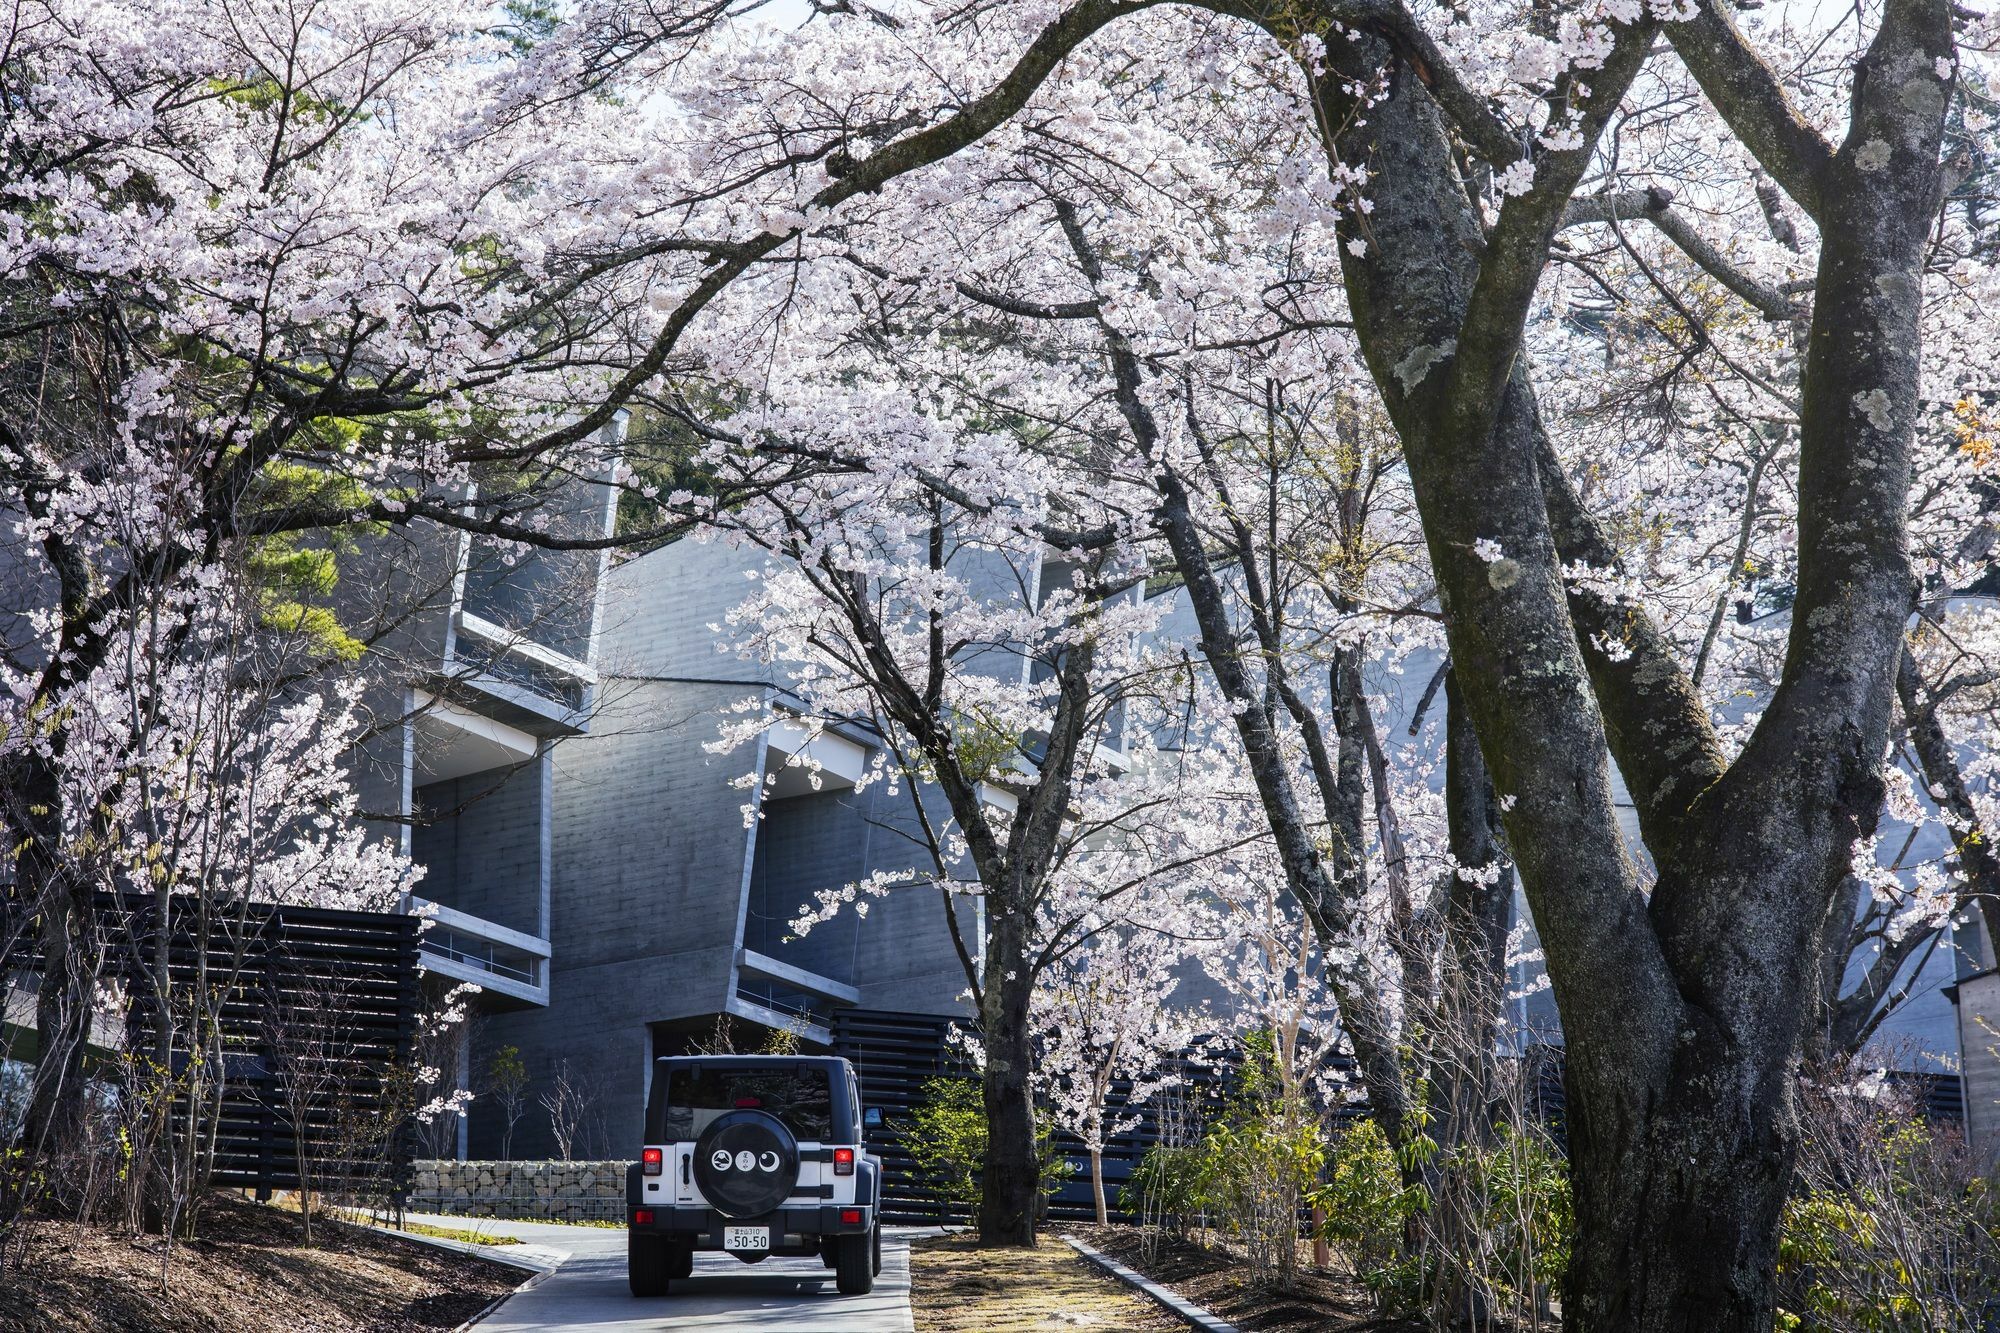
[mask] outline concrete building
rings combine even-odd
[[[411,905],[435,920],[424,936],[425,968],[441,980],[477,983],[489,1010],[549,1003],[554,744],[587,733],[599,683],[593,662],[606,554],[600,550],[511,549],[488,539],[430,524],[375,537],[342,563],[343,618],[367,635],[371,648],[363,667],[374,725],[357,763],[363,806],[425,871]],[[546,510],[557,533],[580,538],[606,537],[614,520],[616,490],[601,483],[575,482]]]
[[[826,1043],[833,1011],[843,1007],[941,1014],[962,1012],[966,981],[938,893],[927,889],[876,899],[865,919],[848,911],[799,938],[789,925],[822,891],[877,873],[905,871],[921,860],[913,805],[881,783],[855,788],[874,752],[865,732],[828,730],[809,740],[805,727],[785,720],[785,683],[739,658],[717,652],[717,626],[746,593],[758,556],[723,545],[684,540],[618,564],[604,578],[588,724],[542,754],[533,794],[507,798],[489,814],[469,805],[454,839],[419,835],[412,852],[439,867],[476,844],[483,864],[514,885],[528,879],[528,851],[505,828],[512,812],[545,800],[535,826],[549,830],[535,865],[543,886],[530,966],[538,986],[529,1004],[488,1006],[470,1061],[474,1088],[494,1048],[516,1046],[537,1087],[548,1088],[564,1064],[601,1109],[606,1151],[637,1139],[652,1055],[676,1052],[711,1035],[720,1020],[796,1032],[808,1043]],[[768,712],[775,722],[754,742],[724,753],[714,749],[720,725],[746,708]],[[498,1152],[499,1109],[474,1102],[466,1148],[474,1158]],[[514,1157],[548,1151],[546,1117],[530,1115],[515,1130]],[[963,903],[956,910],[967,947],[978,950],[979,913]],[[479,910],[481,945],[505,945],[484,923],[512,920]]]

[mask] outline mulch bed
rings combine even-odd
[[[1422,1325],[1376,1315],[1365,1292],[1343,1274],[1302,1266],[1293,1279],[1282,1286],[1255,1284],[1241,1257],[1221,1247],[1210,1247],[1158,1234],[1149,1252],[1144,1234],[1136,1227],[1114,1225],[1061,1228],[1248,1333],[1412,1333]]]
[[[1042,1330],[1090,1330],[1094,1333],[1185,1333],[1187,1325],[1154,1302],[1101,1271],[1052,1234],[1043,1235],[1036,1249],[981,1249],[969,1233],[915,1241],[911,1256],[912,1306],[917,1333],[1038,1333]]]
[[[449,1252],[377,1230],[315,1219],[313,1248],[305,1249],[298,1215],[221,1194],[204,1207],[197,1240],[174,1244],[163,1283],[161,1239],[54,1222],[29,1222],[25,1261],[0,1276],[0,1328],[12,1333],[407,1333],[454,1328],[529,1276],[518,1268]]]

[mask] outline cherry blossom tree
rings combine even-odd
[[[259,654],[237,600],[257,601],[252,620],[337,666],[360,646],[338,621],[333,572],[355,525],[447,525],[505,542],[581,546],[537,509],[551,487],[608,473],[606,430],[631,388],[606,387],[600,354],[630,347],[631,331],[592,285],[609,244],[546,165],[570,135],[612,154],[614,109],[591,93],[595,73],[534,58],[532,36],[478,6],[382,2],[305,8],[256,0],[193,0],[164,6],[36,1],[0,16],[0,385],[0,491],[10,700],[0,772],[15,893],[39,928],[38,1032],[48,1073],[30,1119],[44,1141],[80,1114],[96,970],[93,895],[119,874],[118,857],[168,827],[215,830],[244,811],[230,765],[262,753],[256,784],[287,773],[302,804],[323,798],[291,857],[237,865],[223,882],[276,894],[311,861],[350,860],[351,892],[368,895],[386,872],[343,841],[352,810],[318,787],[340,773],[314,715],[350,706],[279,697],[282,673],[312,670],[296,658],[262,680],[270,715],[233,721],[240,664],[215,658],[217,624],[247,661]],[[141,781],[205,762],[191,743],[229,735],[202,789]],[[254,819],[287,813],[284,791],[257,787]],[[233,845],[264,845],[268,827],[235,832]],[[145,878],[180,884],[182,867],[155,866]]]
[[[815,419],[810,433],[781,408],[731,419],[758,433],[743,465],[754,468],[776,440],[809,440],[815,448],[861,449],[869,432],[882,432],[910,457],[912,468],[776,489],[729,517],[730,531],[784,557],[735,616],[737,646],[777,665],[789,682],[785,702],[808,726],[859,725],[879,741],[878,762],[863,781],[886,784],[909,800],[921,863],[835,892],[793,925],[802,932],[849,901],[865,912],[869,896],[935,889],[966,973],[980,1033],[983,1096],[991,1146],[982,1180],[979,1229],[988,1243],[1031,1244],[1039,1183],[1034,1112],[1034,999],[1043,976],[1115,917],[1116,902],[1169,879],[1211,851],[1170,819],[1189,776],[1157,747],[1156,732],[1175,722],[1167,685],[1185,675],[1179,656],[1148,639],[1163,609],[1143,596],[1144,575],[1114,513],[998,433],[976,436],[897,409],[885,394],[865,413]],[[954,902],[969,895],[979,901],[984,942],[966,939]],[[724,746],[767,726],[760,704]],[[1023,512],[1064,517],[1024,522]]]
[[[1212,1034],[1218,1017],[1204,1006],[1176,998],[1186,977],[1198,974],[1224,941],[1209,919],[1217,873],[1262,840],[1247,835],[1227,854],[1213,850],[1215,826],[1255,821],[1246,801],[1210,803],[1190,796],[1177,806],[1178,821],[1190,823],[1178,846],[1148,837],[1120,853],[1101,847],[1094,858],[1120,856],[1127,879],[1150,880],[1140,892],[1104,903],[1087,890],[1083,902],[1051,911],[1056,920],[1073,917],[1078,927],[1045,967],[1031,1002],[1037,1091],[1056,1128],[1077,1138],[1088,1155],[1092,1198],[1100,1226],[1110,1219],[1102,1165],[1106,1142],[1140,1125],[1147,1102],[1178,1086],[1198,1041]],[[1154,877],[1147,872],[1162,855],[1185,862],[1178,876]],[[1074,879],[1061,882],[1058,893],[1083,887]],[[1108,867],[1094,863],[1093,877],[1101,880]]]
[[[1906,502],[1919,397],[1923,264],[1943,182],[1940,147],[1958,67],[1951,17],[1941,4],[1889,4],[1851,53],[1850,108],[1798,105],[1827,87],[1786,87],[1723,9],[1703,4],[1568,11],[1537,30],[1502,12],[1464,23],[1391,9],[1240,12],[1295,57],[1336,184],[1348,190],[1335,225],[1358,347],[1402,441],[1464,707],[1479,740],[1565,1017],[1579,1222],[1567,1317],[1574,1327],[1758,1327],[1770,1320],[1775,1225],[1792,1149],[1790,1069],[1814,992],[1831,898],[1881,800],[1880,770],[1910,599]],[[1536,401],[1526,329],[1552,246],[1587,175],[1597,189],[1574,207],[1578,225],[1611,225],[1628,205],[1616,187],[1646,169],[1597,152],[1662,35],[1741,148],[1820,230],[1797,402],[1797,565],[1783,666],[1757,721],[1727,746],[1685,663],[1641,603],[1610,593],[1624,566],[1617,546],[1562,467]],[[1085,1],[1002,41],[1006,20],[943,30],[942,48],[980,52],[954,70],[961,93],[918,129],[828,136],[824,187],[804,170],[797,214],[738,253],[753,263],[815,227],[813,215],[959,152],[1068,88],[1067,60],[1114,23],[1123,40],[1143,44],[1142,6]],[[1179,430],[1166,377],[1138,358],[1122,390],[1164,433]],[[1652,874],[1639,872],[1615,815],[1613,765],[1636,804]],[[913,42],[938,30],[898,19],[869,25]],[[787,104],[788,88],[760,102],[760,115]],[[883,101],[908,106],[907,77]],[[1697,264],[1705,245],[1683,225]]]
[[[172,40],[127,42],[123,10],[29,11],[8,56],[9,324],[15,357],[13,383],[57,385],[0,440],[63,612],[27,694],[46,700],[96,669],[138,578],[158,582],[229,542],[346,518],[457,523],[527,541],[526,506],[462,507],[472,466],[578,467],[619,404],[668,413],[701,442],[676,459],[658,532],[702,521],[761,541],[791,566],[773,601],[810,714],[866,717],[890,743],[897,779],[940,793],[932,882],[974,882],[996,904],[979,1002],[989,1039],[1022,1040],[1037,903],[1110,792],[1095,744],[1147,655],[1141,580],[1179,578],[1292,891],[1341,972],[1429,899],[1375,906],[1398,873],[1385,818],[1351,670],[1294,707],[1288,624],[1327,625],[1327,659],[1394,635],[1367,579],[1251,583],[1283,542],[1246,525],[1244,375],[1387,418],[1413,521],[1409,610],[1441,631],[1459,716],[1447,895],[1516,865],[1563,1016],[1578,1227],[1564,1318],[1575,1329],[1767,1328],[1777,1223],[1795,1149],[1794,1066],[1873,883],[1898,923],[1974,906],[1982,758],[1978,616],[1986,346],[1970,313],[1991,294],[1992,218],[1968,195],[1988,22],[1933,0],[1887,0],[1828,30],[1749,21],[1717,0],[1632,0],[1550,7],[1079,0],[1072,5],[827,7],[799,34],[739,21],[725,6],[578,6],[567,22],[511,43],[469,11],[357,6],[343,25],[226,25],[201,4],[150,20]],[[167,485],[173,541],[105,558],[64,521],[99,483],[92,450]],[[1879,830],[1899,701],[1928,796],[1889,813],[1938,812],[1959,868],[1883,881]],[[988,1114],[1012,1121],[988,1238],[1024,1238],[1026,1078],[1019,1045],[988,1064]],[[953,569],[961,549],[995,551],[1018,576],[1053,550],[1074,574],[1061,596],[992,613]],[[1395,1013],[1374,1017],[1355,969],[1341,1006],[1391,1122]],[[967,668],[997,641],[1042,667],[1015,685]],[[6,775],[34,809],[55,810],[53,766],[36,760]],[[987,811],[982,784],[1015,799],[1005,822]],[[1447,947],[1493,956],[1492,929]],[[273,478],[298,453],[310,476]]]

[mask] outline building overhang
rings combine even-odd
[[[738,963],[741,972],[786,985],[840,1004],[858,1005],[861,997],[858,988],[770,957],[758,952],[746,948],[739,950]]]
[[[486,770],[518,766],[536,757],[541,741],[532,733],[419,688],[414,693],[415,708],[412,723],[417,735],[416,761],[419,784],[450,779]]]
[[[827,727],[816,732],[801,720],[781,713],[765,732],[768,750],[766,795],[774,800],[818,791],[853,788],[866,772],[870,752],[868,747]]]
[[[727,1000],[726,1011],[730,1014],[775,1030],[795,1032],[801,1040],[824,1047],[832,1044],[832,1033],[830,1028],[786,1011],[766,1006],[740,996],[733,995]]]
[[[433,923],[419,938],[423,967],[429,972],[478,985],[484,992],[532,1006],[545,1007],[549,1004],[548,970],[552,951],[550,941],[497,924],[484,918],[419,898],[411,899],[411,911]]]

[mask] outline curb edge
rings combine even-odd
[[[1063,1234],[1061,1239],[1084,1258],[1127,1285],[1143,1293],[1192,1326],[1207,1333],[1241,1333],[1236,1327],[1071,1235]]]

